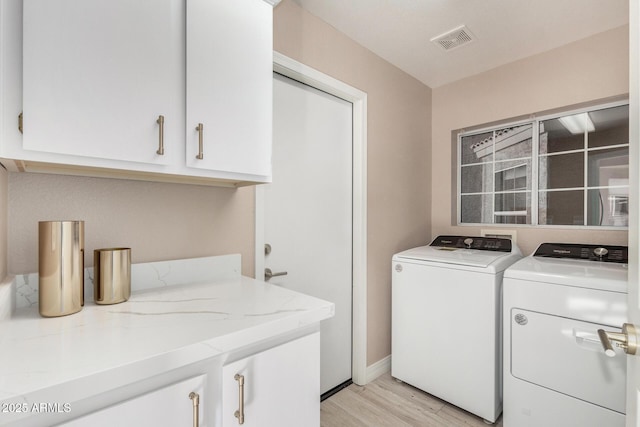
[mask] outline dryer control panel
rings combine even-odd
[[[430,246],[443,248],[444,249],[471,249],[493,251],[508,252],[512,252],[512,244],[510,239],[482,237],[460,236],[450,236],[446,235],[437,237],[431,242]]]
[[[579,259],[604,262],[628,263],[628,246],[622,246],[579,244],[546,243],[542,243],[538,248],[533,256],[560,258]]]

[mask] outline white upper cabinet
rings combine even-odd
[[[272,90],[272,6],[263,1],[251,0],[187,0],[186,104],[186,118],[187,163],[190,167],[264,175],[271,175]],[[202,152],[200,153],[200,139],[202,137]],[[202,131],[195,130],[202,123]]]
[[[184,65],[183,6],[179,0],[24,0],[23,55],[23,94],[24,128],[23,145],[26,150],[165,165],[178,162],[177,143],[182,139]],[[160,126],[157,122],[160,115],[164,116],[164,140],[172,145],[166,147],[162,155],[158,153]]]
[[[41,171],[168,181],[238,185],[271,181],[272,81],[272,0],[3,0],[0,6],[0,82],[3,94],[0,107],[0,130],[4,137],[0,144],[0,160],[10,170]],[[18,126],[16,111],[23,111],[23,133],[8,129]]]

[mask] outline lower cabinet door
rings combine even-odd
[[[137,397],[78,418],[60,425],[68,427],[88,427],[137,426],[187,426],[206,425],[198,421],[203,420],[203,406],[205,402],[203,394],[206,375],[201,375],[196,377],[168,386],[150,392]]]
[[[237,426],[250,427],[258,426],[263,427],[316,427],[320,425],[320,347],[319,332],[306,336],[239,360],[224,365],[222,371],[222,411],[223,427],[233,427]]]

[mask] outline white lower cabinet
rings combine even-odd
[[[245,427],[283,427],[320,426],[320,420],[320,359],[320,341],[319,332],[306,336],[224,365],[222,369],[222,427],[233,427],[241,425]]]
[[[320,333],[316,331],[309,334],[286,341],[281,338],[271,344],[266,342],[208,360],[203,360],[181,371],[174,371],[167,380],[155,379],[169,385],[142,386],[140,382],[122,388],[122,395],[134,396],[118,403],[113,391],[96,400],[103,403],[88,409],[90,413],[58,425],[68,427],[155,426],[248,427],[320,427]],[[42,425],[44,419],[32,425]]]
[[[205,385],[206,375],[201,375],[159,389],[115,405],[59,425],[67,427],[110,427],[115,425],[124,426],[205,426],[200,421],[203,417],[203,405],[214,403],[208,402],[209,396],[205,396]]]

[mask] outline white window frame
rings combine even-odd
[[[609,149],[629,147],[630,143],[588,148],[588,133],[584,133],[584,143],[582,148],[555,153],[539,154],[539,136],[540,122],[583,113],[629,105],[628,99],[615,102],[593,105],[584,108],[568,110],[539,116],[531,115],[528,120],[511,121],[491,126],[478,128],[468,131],[464,130],[457,133],[456,150],[457,157],[456,168],[457,193],[456,212],[457,226],[506,227],[580,229],[607,230],[626,230],[629,226],[613,226],[587,225],[588,195],[589,190],[617,188],[629,188],[629,186],[588,186],[588,156],[590,152]],[[523,191],[530,194],[531,224],[477,223],[462,222],[462,178],[462,137],[497,131],[505,128],[521,126],[528,124],[532,125],[531,157],[509,159],[505,161],[531,160],[531,182],[530,189]],[[539,190],[539,158],[573,153],[584,153],[584,174],[582,187]],[[539,195],[543,192],[569,191],[570,190],[579,190],[584,192],[583,225],[560,224],[562,225],[539,224],[539,211],[538,207]],[[501,170],[496,170],[495,149],[494,145],[494,156],[491,162],[480,163],[476,165],[491,164],[494,182],[491,192],[485,191],[478,193],[464,193],[464,195],[486,195],[491,194],[491,204],[493,212],[493,222],[497,216],[514,215],[522,216],[514,211],[500,212],[495,212],[495,174]],[[463,166],[471,166],[477,164],[469,164]],[[497,192],[503,194],[506,192]]]

